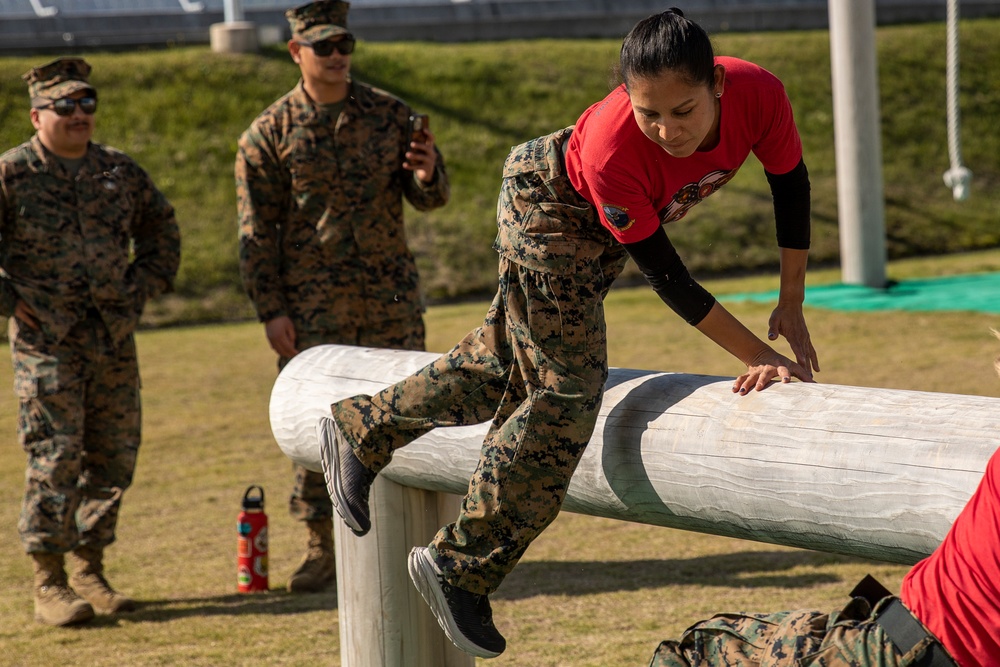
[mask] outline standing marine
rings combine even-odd
[[[24,498],[18,526],[21,542],[35,565],[35,619],[44,624],[60,626],[86,622],[97,613],[113,614],[135,608],[133,600],[113,589],[104,576],[104,551],[115,539],[122,496],[132,483],[140,441],[140,382],[134,333],[147,300],[170,290],[180,262],[180,234],[171,205],[138,163],[120,151],[91,141],[98,104],[97,90],[89,81],[91,66],[82,58],[61,58],[25,73],[31,100],[30,119],[37,132],[30,140],[0,155],[0,316],[8,318],[15,389],[19,402],[17,433],[27,457]],[[73,573],[67,578],[64,561],[68,553]]]
[[[389,93],[351,78],[351,61],[357,40],[347,27],[349,2],[322,0],[287,10],[292,35],[287,47],[302,76],[297,86],[263,111],[240,137],[235,169],[239,222],[239,257],[243,283],[281,368],[300,351],[319,344],[341,344],[413,350],[424,350],[423,303],[415,260],[408,247],[404,228],[403,199],[422,212],[445,205],[449,196],[449,183],[443,159],[428,128],[413,139],[409,126],[413,109]],[[320,591],[335,581],[331,504],[322,474],[297,465],[289,506],[292,517],[306,523],[308,534],[307,552],[287,583],[290,591]]]

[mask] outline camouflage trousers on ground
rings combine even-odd
[[[905,655],[900,653],[875,619],[877,613],[894,599],[890,597],[879,602],[873,610],[863,598],[855,598],[842,611],[828,615],[815,611],[790,611],[767,614],[721,614],[693,626],[684,633],[680,641],[665,641],[659,645],[649,667],[906,667],[920,663],[928,649],[928,642],[919,643]]]
[[[347,326],[332,332],[314,332],[296,323],[297,347],[300,351],[322,344],[336,344],[420,351],[425,350],[425,326],[421,316],[417,315],[411,319],[396,320],[373,324],[368,324],[363,327]],[[324,476],[321,472],[315,472],[297,464],[293,464],[294,483],[289,502],[289,513],[295,519],[301,521],[314,521],[331,518],[333,511]],[[279,372],[288,363],[289,358],[279,358],[278,363]]]
[[[113,542],[123,492],[131,485],[139,447],[141,419],[139,377],[134,338],[130,335],[116,348],[104,323],[96,314],[76,324],[62,342],[51,343],[38,331],[11,319],[11,348],[16,393],[19,399],[18,436],[28,458],[24,501],[17,529],[26,552],[64,553],[84,544],[101,548]]]
[[[498,208],[499,288],[482,325],[470,333],[449,352],[416,373],[372,397],[357,396],[332,405],[333,416],[363,464],[376,471],[388,464],[394,451],[435,427],[492,421],[457,521],[438,531],[430,548],[450,584],[482,595],[494,592],[531,542],[557,515],[572,475],[592,434],[608,373],[603,299],[624,265],[625,251],[600,230],[593,208],[573,190],[563,170],[561,144],[565,131],[515,147],[508,158]]]

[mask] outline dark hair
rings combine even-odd
[[[623,41],[617,73],[620,79],[627,85],[631,79],[656,76],[666,69],[683,75],[691,85],[703,84],[711,87],[714,80],[714,51],[709,37],[701,27],[683,16],[681,10],[672,8],[659,14],[648,17],[634,26]]]

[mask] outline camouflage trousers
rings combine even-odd
[[[863,598],[855,598],[842,611],[827,615],[817,611],[788,611],[769,614],[722,614],[696,624],[687,630],[679,641],[665,641],[659,645],[649,667],[904,667],[920,664],[927,652],[930,641],[919,642],[905,655],[898,651],[875,618],[882,608],[896,598],[888,597],[877,603],[874,609]]]
[[[507,159],[498,207],[499,288],[482,324],[447,353],[418,372],[375,395],[348,398],[331,406],[333,415],[361,462],[376,472],[388,464],[394,451],[435,427],[491,422],[458,519],[438,532],[430,547],[448,582],[477,594],[491,594],[515,565],[531,542],[557,515],[573,473],[592,434],[608,374],[603,299],[624,265],[624,250],[601,232],[594,209],[574,191],[563,171],[561,144],[568,130],[515,147]]]
[[[416,315],[411,319],[370,324],[363,327],[347,326],[334,332],[316,332],[297,330],[296,344],[299,351],[323,344],[337,344],[421,351],[425,349],[425,328],[422,316]],[[332,517],[333,512],[323,473],[309,470],[301,465],[293,464],[294,485],[289,501],[289,513],[295,519],[301,521],[316,521]],[[278,361],[279,372],[290,360],[282,356]]]
[[[114,542],[122,495],[132,482],[140,440],[141,411],[139,374],[134,338],[129,335],[117,348],[101,318],[95,314],[76,324],[62,342],[52,343],[40,332],[11,319],[10,332],[15,391],[19,399],[18,436],[27,456],[25,494],[17,529],[26,552],[64,553],[83,545],[101,548]]]

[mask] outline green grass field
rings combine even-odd
[[[107,552],[112,583],[140,600],[138,612],[74,629],[53,629],[33,622],[30,562],[19,546],[16,529],[25,460],[14,436],[16,404],[8,388],[0,397],[0,433],[7,444],[0,451],[0,580],[0,666],[83,665],[340,665],[335,593],[291,597],[282,587],[304,549],[304,531],[287,516],[285,505],[291,482],[291,465],[272,440],[266,413],[276,368],[259,324],[242,323],[144,331],[138,336],[144,391],[144,442],[134,486],[125,496],[117,543]],[[510,642],[506,654],[485,664],[501,667],[628,667],[646,665],[659,640],[677,635],[694,620],[724,609],[833,608],[843,603],[849,588],[868,571],[896,589],[906,568],[876,562],[564,513],[540,538],[494,597],[497,623]],[[992,363],[1000,348],[988,330],[1000,327],[998,316],[972,313],[843,313],[809,309],[807,314],[823,370],[817,378],[826,383],[1000,396]],[[613,366],[733,376],[740,365],[667,310],[648,288],[614,289],[607,301],[611,362]],[[266,489],[270,522],[271,592],[253,595],[235,593],[236,518],[244,489],[258,483]],[[1000,269],[1000,250],[891,263],[888,271],[894,279]],[[483,318],[485,302],[433,307],[428,314],[429,349],[443,352]],[[708,287],[718,293],[774,288],[774,276],[710,282]],[[764,334],[770,306],[734,303],[729,309],[759,334]],[[837,280],[837,273],[821,269],[810,278],[810,285]],[[0,385],[11,387],[10,365],[0,363]]]

